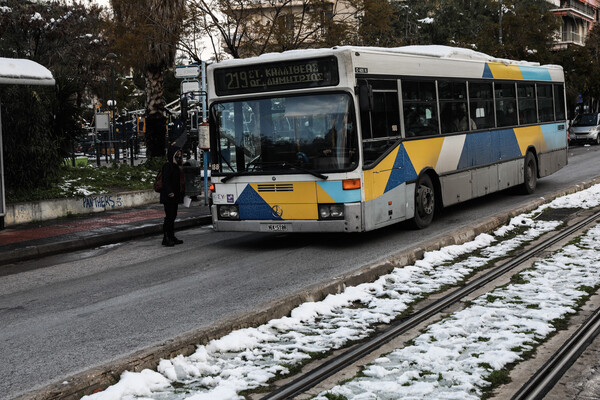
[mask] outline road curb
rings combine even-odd
[[[159,223],[155,223],[144,226],[127,229],[81,238],[70,239],[58,242],[25,247],[16,249],[6,252],[0,252],[0,266],[17,262],[74,251],[82,250],[110,244],[118,243],[128,241],[136,238],[158,234],[162,233],[162,221]],[[212,219],[210,215],[184,218],[176,221],[175,226],[177,230],[186,229],[211,223]]]
[[[84,395],[93,393],[116,383],[123,371],[140,371],[146,368],[155,369],[161,359],[168,359],[179,355],[190,356],[199,344],[204,344],[213,339],[221,337],[237,329],[259,326],[273,319],[288,315],[297,306],[308,301],[317,301],[328,295],[342,292],[346,287],[372,281],[398,267],[409,265],[420,259],[426,251],[433,251],[449,245],[458,245],[474,239],[477,235],[491,231],[509,222],[511,218],[523,213],[531,211],[555,198],[582,190],[600,182],[600,178],[595,178],[556,192],[549,196],[536,198],[519,207],[486,219],[470,227],[458,229],[442,237],[421,244],[416,248],[399,252],[375,263],[365,266],[325,284],[313,285],[284,298],[278,299],[265,304],[251,313],[245,312],[230,317],[213,325],[184,334],[158,345],[139,351],[115,361],[81,373],[18,398],[18,400],[40,400],[44,399],[63,400],[79,399]]]

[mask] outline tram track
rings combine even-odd
[[[476,278],[462,287],[455,290],[400,321],[366,341],[347,350],[330,360],[268,394],[261,399],[270,400],[289,399],[307,391],[326,379],[355,363],[393,339],[405,333],[451,306],[459,302],[469,295],[526,262],[531,258],[539,255],[551,247],[571,236],[590,225],[600,218],[600,211],[599,211],[565,228]],[[600,325],[600,316],[596,318]],[[570,354],[574,354],[574,351],[566,351]],[[561,367],[564,372],[567,367]],[[522,397],[532,399],[537,397]]]
[[[541,400],[555,385],[585,350],[600,333],[600,307],[594,311],[594,312],[565,343],[560,346],[554,354],[542,367],[538,369],[528,381],[513,395],[512,400]]]

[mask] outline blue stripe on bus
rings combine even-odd
[[[406,182],[418,179],[417,175],[403,144],[402,144],[398,152],[389,178],[384,191],[385,193],[397,187]]]
[[[495,159],[492,159],[492,162],[512,159],[517,158],[522,156],[521,150],[515,133],[513,129],[505,129],[492,132],[493,137],[492,142],[493,149],[497,151]]]
[[[547,146],[547,150],[550,151],[565,148],[567,145],[565,122],[561,124],[556,124],[542,125],[541,127],[543,136]],[[560,125],[562,125],[562,129],[558,129]]]
[[[545,68],[539,67],[519,66],[522,73],[524,81],[525,80],[548,81],[553,81],[550,75],[549,70]]]
[[[280,220],[283,218],[274,216],[271,207],[250,185],[246,185],[246,187],[237,199],[236,204],[240,205],[239,209],[240,219],[251,219],[274,220]]]
[[[461,156],[457,168],[458,170],[468,168],[475,166],[484,165],[521,156],[520,149],[515,135],[513,129],[504,129],[506,130],[480,132],[469,134],[466,137]]]
[[[488,64],[486,63],[484,66],[483,76],[482,77],[484,78],[488,78],[493,79],[494,78],[491,70]]]
[[[337,203],[352,202],[356,202],[361,201],[361,193],[360,189],[350,190],[344,190],[343,187],[342,181],[323,181],[316,183]]]

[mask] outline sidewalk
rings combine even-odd
[[[141,236],[162,234],[164,211],[162,204],[151,204],[144,206],[123,210],[102,212],[90,215],[69,217],[55,220],[13,226],[0,231],[0,266],[7,264],[65,252],[95,247],[129,240]],[[203,201],[194,201],[188,209],[180,205],[176,223],[176,229],[182,229],[211,223],[209,207],[204,205]]]

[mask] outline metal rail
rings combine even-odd
[[[315,386],[320,382],[349,366],[396,337],[404,333],[448,307],[456,303],[466,296],[538,254],[577,231],[590,224],[600,217],[600,211],[573,225],[562,230],[557,234],[495,268],[468,284],[441,298],[428,306],[362,343],[354,347],[289,383],[263,397],[262,400],[281,400],[290,398],[306,391]]]
[[[559,349],[534,375],[512,398],[512,400],[541,400],[554,386],[562,376],[580,356],[600,332],[600,309],[597,309],[594,313]]]

